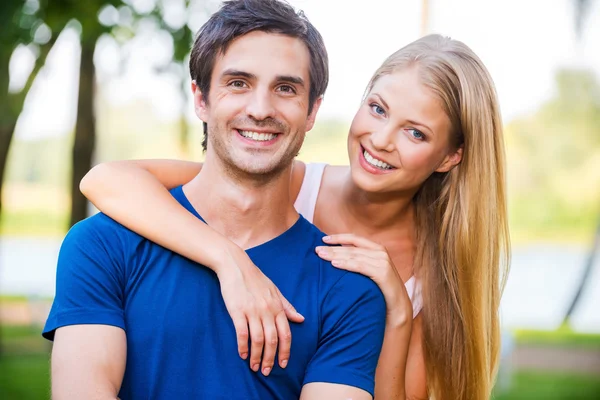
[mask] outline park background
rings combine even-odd
[[[495,399],[600,399],[600,256],[594,258],[600,230],[600,0],[384,0],[356,1],[330,0],[290,0],[293,5],[302,9],[323,35],[330,57],[331,81],[315,127],[309,134],[300,156],[301,160],[347,164],[345,136],[370,76],[389,54],[426,33],[440,33],[465,42],[481,57],[495,81],[503,114],[508,164],[509,211],[513,251],[512,266],[502,304],[503,344],[502,367]],[[102,161],[137,158],[173,158],[201,160],[201,126],[192,111],[186,62],[193,35],[220,3],[212,0],[2,0],[0,7],[0,175],[1,179],[0,250],[0,399],[49,399],[49,344],[39,336],[54,290],[56,257],[62,239],[70,225],[94,211],[76,190],[79,180],[90,167]]]

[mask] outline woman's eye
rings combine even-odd
[[[385,110],[380,106],[376,103],[371,103],[370,106],[372,111],[379,115],[385,115]]]
[[[411,131],[410,132],[411,136],[416,139],[419,140],[423,140],[425,139],[425,135],[417,129],[412,128],[407,130]]]

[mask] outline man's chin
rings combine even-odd
[[[248,162],[238,162],[234,163],[234,169],[239,173],[250,177],[263,178],[275,176],[282,172],[291,165],[292,161],[286,161],[282,162],[281,160],[276,161],[272,160],[265,160],[265,162],[256,162],[260,160],[248,160]]]

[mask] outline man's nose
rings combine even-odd
[[[247,115],[257,120],[264,120],[271,117],[275,117],[275,109],[271,95],[270,90],[266,89],[256,89],[252,94],[247,105],[246,109]]]

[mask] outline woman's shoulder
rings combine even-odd
[[[344,181],[347,177],[347,174],[349,170],[349,166],[345,165],[327,165],[324,170],[323,173],[321,185],[321,191],[332,191],[335,193],[339,193],[339,191],[343,185]]]
[[[291,193],[291,197],[292,201],[295,201],[299,193],[303,183],[304,177],[306,170],[306,164],[299,160],[294,160],[293,165],[292,171],[291,188],[290,187]]]

